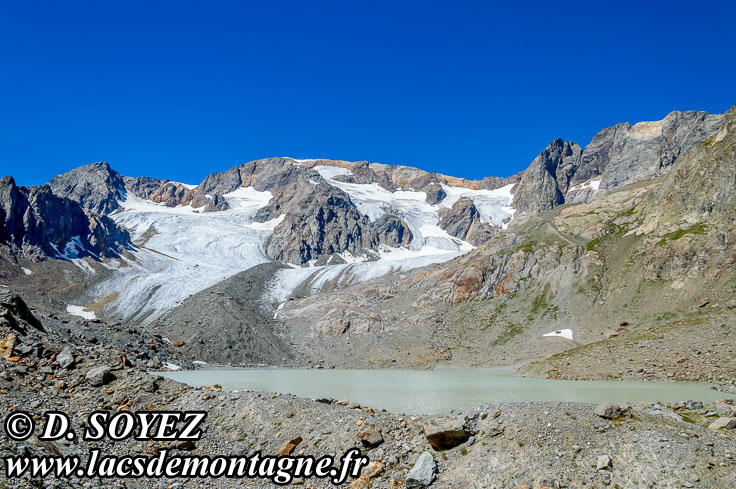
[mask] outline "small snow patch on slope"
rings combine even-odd
[[[581,190],[586,189],[598,190],[600,186],[601,181],[601,177],[596,177],[598,178],[588,180],[582,183],[573,186],[569,188],[569,191],[577,191]]]
[[[194,189],[198,187],[198,185],[191,184],[187,184],[180,182],[172,182],[172,183],[180,185],[188,189]]]
[[[33,273],[30,269],[23,267],[21,267],[25,275],[31,275]]]
[[[92,311],[90,311],[85,308],[81,306],[73,305],[69,304],[71,305],[67,305],[67,313],[89,320],[93,320],[97,318],[96,314]]]
[[[565,338],[569,340],[573,340],[573,331],[570,329],[561,329],[563,330],[558,330],[542,335],[545,337],[561,337]]]

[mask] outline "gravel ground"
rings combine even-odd
[[[593,405],[574,403],[524,403],[490,404],[441,416],[410,416],[363,407],[347,401],[302,399],[287,394],[239,391],[223,392],[216,386],[197,389],[155,376],[151,371],[161,366],[157,355],[145,353],[164,347],[155,338],[131,336],[126,343],[122,329],[116,330],[118,349],[104,345],[105,334],[69,332],[75,323],[37,310],[31,312],[17,296],[5,294],[0,302],[0,412],[27,411],[37,416],[51,409],[69,413],[73,427],[78,429],[92,411],[206,410],[203,438],[189,446],[171,442],[126,440],[121,442],[39,441],[36,435],[21,443],[0,435],[0,456],[19,454],[85,456],[90,448],[100,448],[105,455],[156,455],[165,449],[187,455],[245,455],[260,451],[273,456],[282,452],[290,441],[302,438],[293,448],[293,455],[338,456],[356,446],[372,460],[360,479],[348,481],[351,489],[410,487],[423,487],[413,480],[412,468],[423,453],[424,469],[436,465],[437,474],[431,488],[642,487],[660,488],[679,487],[716,488],[736,487],[736,429],[709,429],[713,420],[736,416],[731,400],[704,406],[692,403],[669,406],[640,404],[625,407],[621,415],[609,420],[595,414]],[[273,487],[273,483],[261,480],[205,479],[183,480],[58,480],[49,477],[43,480],[0,479],[1,488],[132,487],[138,488]],[[90,376],[90,371],[107,366],[111,371],[98,386]],[[312,479],[294,482],[305,487],[332,487],[328,480]],[[65,351],[73,356],[74,363],[64,366]],[[98,323],[96,330],[116,327]],[[436,436],[446,441],[437,446]]]

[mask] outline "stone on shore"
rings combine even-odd
[[[426,451],[420,455],[412,469],[408,473],[406,478],[405,487],[408,489],[419,489],[427,487],[433,483],[437,474],[437,466],[430,452]]]
[[[720,417],[713,422],[709,425],[709,429],[716,430],[723,428],[728,429],[736,429],[736,417]]]
[[[424,427],[425,435],[432,447],[438,450],[453,448],[467,441],[472,434],[467,427],[468,418],[454,417],[437,417],[429,420],[424,423]]]
[[[608,403],[602,403],[597,406],[594,411],[595,415],[607,419],[614,419],[621,415],[621,410],[619,406]]]

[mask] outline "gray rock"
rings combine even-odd
[[[356,256],[367,250],[377,249],[380,242],[371,222],[366,216],[362,215],[346,193],[335,187],[325,184],[314,185],[305,178],[300,178],[296,187],[276,195],[263,212],[269,216],[284,213],[284,219],[275,229],[266,249],[267,253],[274,259],[289,263],[303,264],[321,257],[348,251]]]
[[[565,202],[565,194],[568,190],[571,178],[575,173],[580,162],[582,151],[580,146],[571,142],[560,139],[556,139],[532,161],[530,165],[521,175],[519,183],[513,188],[514,198],[514,205],[518,212],[538,212],[548,210]]]
[[[381,444],[384,440],[382,434],[381,429],[374,424],[372,424],[364,429],[358,432],[357,436],[362,441],[363,445],[369,448],[374,448]]]
[[[95,367],[88,371],[85,377],[88,383],[93,386],[101,386],[106,384],[113,380],[114,376],[112,375],[110,367],[106,366],[101,366],[99,367]]]
[[[408,472],[404,486],[408,489],[419,489],[427,487],[433,483],[437,474],[437,466],[430,452],[426,451],[420,455],[412,469]]]
[[[715,430],[722,429],[732,429],[736,428],[736,417],[720,417],[714,421],[709,425],[709,429]]]
[[[621,411],[619,406],[607,403],[602,403],[595,408],[594,413],[598,416],[607,419],[614,419],[621,415]]]
[[[452,448],[466,442],[473,433],[468,428],[468,419],[459,417],[437,417],[428,419],[424,424],[425,435],[432,447],[439,450]]]
[[[378,236],[380,242],[387,245],[395,248],[409,245],[413,236],[408,226],[404,221],[393,215],[386,214],[376,221],[373,225]]]
[[[476,246],[486,241],[494,234],[494,230],[489,224],[481,222],[480,213],[473,203],[471,199],[464,197],[457,200],[450,209],[441,210],[439,226],[453,236],[468,242]]]
[[[75,360],[73,356],[71,347],[67,346],[56,356],[55,362],[63,369],[70,369],[74,367]]]
[[[66,254],[67,258],[78,258],[98,256],[117,257],[122,249],[130,245],[130,235],[108,217],[95,214],[81,207],[78,202],[55,195],[49,186],[19,187],[11,177],[5,177],[0,180],[0,244],[6,244],[26,254],[31,250],[37,250],[47,256],[59,257],[72,242],[74,251]]]
[[[601,455],[597,457],[597,462],[596,466],[597,470],[608,470],[612,468],[612,461],[608,455]]]
[[[54,195],[77,202],[82,208],[98,214],[107,214],[118,208],[118,202],[125,192],[125,185],[122,177],[110,167],[107,162],[99,162],[79,167],[51,179],[48,183]]]

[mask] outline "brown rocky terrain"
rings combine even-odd
[[[246,455],[254,452],[338,455],[355,446],[370,458],[371,464],[349,484],[352,489],[410,487],[464,488],[547,487],[679,487],[720,488],[734,485],[736,430],[715,426],[736,414],[730,400],[706,406],[695,401],[669,406],[650,403],[624,406],[565,403],[515,403],[486,405],[436,416],[407,415],[382,411],[346,401],[301,399],[285,394],[241,391],[223,392],[219,387],[191,388],[147,373],[157,362],[138,358],[136,345],[125,345],[119,350],[64,334],[63,320],[25,306],[23,300],[6,290],[0,296],[0,335],[3,340],[0,362],[0,408],[6,413],[21,409],[37,415],[52,409],[70,413],[73,429],[80,429],[85,417],[93,411],[206,410],[203,438],[193,443],[127,440],[115,443],[60,440],[41,442],[37,434],[22,443],[0,436],[0,455],[78,455],[84,458],[89,448],[100,448],[105,455],[155,455],[165,450],[184,455]],[[4,488],[49,487],[191,487],[274,487],[269,481],[228,479],[124,479],[13,479],[2,480]],[[335,487],[325,480],[311,479],[294,483],[308,487]]]

